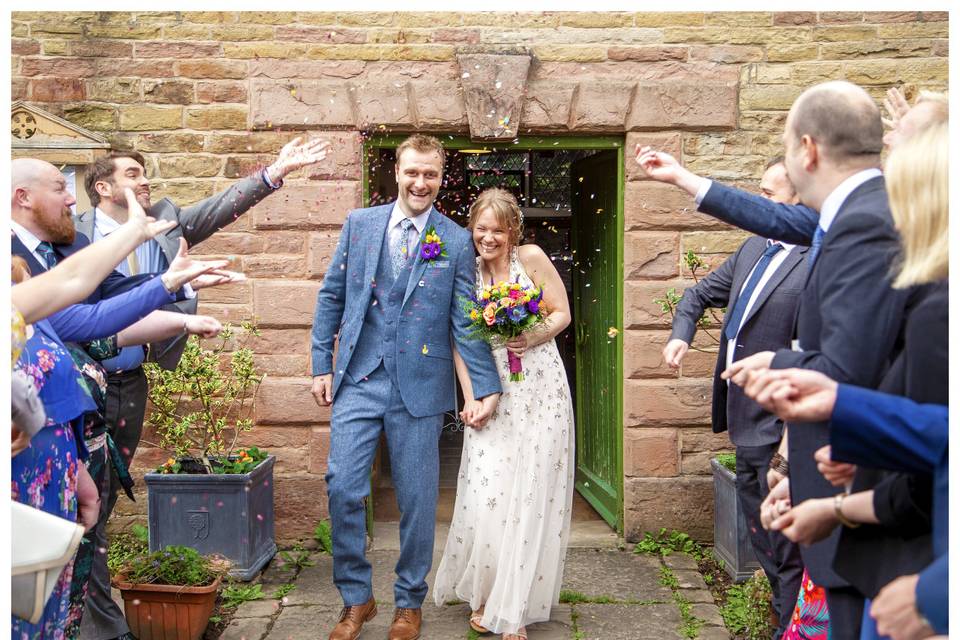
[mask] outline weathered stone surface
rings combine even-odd
[[[199,156],[195,155],[179,156],[165,156],[158,157],[160,176],[164,178],[195,177],[210,177],[219,175],[222,163],[221,158],[214,156]]]
[[[571,128],[580,131],[599,132],[623,130],[634,94],[636,84],[627,82],[581,82],[575,96],[571,119]]]
[[[196,86],[196,101],[200,103],[246,103],[248,98],[246,84],[244,83],[225,81],[219,81],[215,82],[199,82]]]
[[[415,81],[408,84],[410,91],[415,111],[418,128],[428,129],[435,128],[447,129],[451,127],[459,129],[464,127],[467,123],[467,116],[463,90],[459,84],[447,81]]]
[[[693,83],[641,83],[637,84],[626,127],[631,130],[646,129],[717,129],[732,128],[736,127],[737,101],[737,85],[732,83],[701,82]]]
[[[78,78],[35,78],[30,81],[30,93],[32,101],[43,102],[65,102],[82,101],[85,97],[84,82]]]
[[[95,75],[97,70],[97,61],[91,59],[77,58],[38,58],[24,57],[20,63],[20,74],[24,76],[47,75],[51,76],[88,78]]]
[[[710,216],[696,212],[695,200],[685,192],[670,185],[649,181],[635,181],[626,183],[625,196],[625,230],[633,231],[649,230],[694,229],[730,229],[731,227]]]
[[[704,621],[706,624],[717,627],[722,627],[724,623],[717,607],[711,603],[694,603],[691,608],[692,615]]]
[[[363,61],[355,60],[318,60],[314,61],[280,60],[265,59],[250,61],[249,77],[264,77],[278,79],[300,78],[305,79],[334,78],[346,79],[359,76],[367,66]]]
[[[712,386],[711,380],[681,379],[674,380],[635,380],[629,379],[624,381],[624,421],[626,426],[669,426],[710,425]]]
[[[732,64],[748,62],[757,62],[763,60],[764,48],[757,46],[718,45],[714,46],[691,46],[689,52],[689,61],[704,61],[728,64]]]
[[[687,553],[670,553],[662,557],[663,563],[673,571],[698,571],[698,565],[695,559]]]
[[[684,637],[679,633],[681,621],[679,612],[673,603],[640,606],[622,605],[604,605],[592,604],[576,606],[577,618],[577,627],[583,640],[634,640],[679,639]]]
[[[415,124],[414,117],[409,97],[409,90],[406,82],[395,82],[388,85],[378,85],[370,83],[359,85],[351,85],[354,100],[356,119],[356,126],[361,129],[366,129],[382,126],[388,127],[407,126]]]
[[[264,599],[255,601],[246,602],[237,607],[233,614],[234,618],[240,619],[249,618],[260,618],[272,616],[279,611],[281,605],[278,600],[270,599]]]
[[[311,428],[309,439],[309,457],[308,472],[315,474],[324,474],[327,472],[330,443],[330,427],[315,427]]]
[[[659,583],[659,559],[652,556],[638,555],[628,551],[620,551],[613,549],[567,549],[567,567],[564,573],[564,589],[580,592],[591,597],[606,596],[619,600],[634,600],[667,602],[671,600],[671,591]]]
[[[350,94],[353,89],[346,82],[306,80],[297,79],[284,82],[254,79],[251,84],[250,109],[253,129],[268,129],[278,126],[293,128],[311,128],[329,126],[356,126],[357,120]]]
[[[736,252],[745,240],[749,238],[751,234],[740,230],[731,230],[727,231],[698,231],[682,232],[681,237],[681,253],[691,250],[698,254],[713,254],[717,253],[730,254]]]
[[[360,206],[360,184],[354,181],[323,181],[310,184],[288,184],[277,194],[255,206],[250,213],[256,229],[315,229],[339,227],[346,218],[347,213],[352,209]]]
[[[679,442],[677,429],[654,429],[640,428],[638,429],[627,429],[624,434],[624,472],[627,477],[673,477],[680,473],[679,456]]]
[[[212,59],[208,60],[180,60],[175,63],[178,76],[193,78],[210,79],[244,79],[248,77],[248,63],[244,61]]]
[[[617,61],[632,60],[646,62],[666,60],[674,60],[687,61],[689,48],[684,46],[655,46],[624,46],[610,47],[607,54],[609,59]]]
[[[277,528],[276,535],[278,543],[291,542],[310,537],[316,525],[319,521],[328,517],[326,485],[322,477],[307,473],[285,474],[275,479],[275,509],[277,520],[284,523],[282,527]]]
[[[461,82],[471,137],[477,139],[512,139],[518,130],[523,98],[526,90],[527,78],[531,60],[529,56],[517,55],[467,54],[457,56],[461,74]]]
[[[134,49],[134,56],[140,58],[220,58],[221,46],[217,44],[187,42],[137,42]]]
[[[220,637],[223,640],[259,640],[265,636],[270,623],[270,618],[266,617],[258,618],[239,618],[234,620],[225,628]]]
[[[521,117],[523,131],[567,129],[570,124],[570,113],[577,85],[573,83],[559,83],[542,81],[530,83],[527,88],[527,94],[522,106]]]
[[[254,314],[260,326],[277,328],[304,327],[311,327],[316,298],[316,294],[319,287],[318,283],[304,281],[299,282],[256,281],[254,288]]]
[[[629,478],[625,480],[625,538],[632,542],[642,538],[644,532],[655,532],[662,528],[685,531],[698,541],[713,541],[713,483],[710,477],[681,477],[677,478]]]
[[[207,130],[214,130],[247,129],[247,107],[223,106],[208,106],[206,107],[190,107],[186,109],[185,118],[185,126],[192,129]]]
[[[679,234],[675,232],[626,232],[624,238],[624,279],[659,279],[674,278],[679,275]]]
[[[142,80],[134,78],[95,78],[85,81],[87,99],[92,101],[122,103],[133,103],[141,101],[140,95]]]
[[[247,255],[242,258],[243,272],[250,278],[284,278],[299,279],[305,277],[307,272],[306,261],[302,255],[266,254]]]
[[[144,131],[170,129],[177,129],[182,127],[183,113],[183,107],[126,106],[120,109],[120,129],[128,131]]]
[[[644,132],[629,132],[626,136],[624,149],[625,163],[625,176],[628,181],[646,179],[646,175],[636,161],[637,149],[649,146],[656,150],[668,153],[679,159],[681,152],[681,134],[677,132],[650,133]]]
[[[310,329],[279,329],[261,328],[259,336],[251,337],[249,345],[256,353],[279,353],[308,352],[310,343]]]
[[[308,260],[309,277],[313,279],[319,279],[324,277],[328,269],[340,236],[340,232],[315,232],[310,234]]]

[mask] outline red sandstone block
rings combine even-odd
[[[253,313],[259,326],[276,328],[311,327],[319,283],[306,281],[295,281],[285,282],[270,280],[263,280],[254,282],[254,298]]]
[[[318,407],[311,393],[312,380],[309,376],[286,377],[268,377],[261,383],[256,400],[256,424],[285,425],[330,423],[330,409]]]
[[[711,380],[689,379],[675,380],[624,380],[624,402],[625,424],[629,426],[673,426],[706,425],[710,423],[711,409],[712,385]]]
[[[679,474],[679,452],[678,433],[676,429],[640,429],[627,429],[624,434],[624,472],[626,477],[672,477]]]
[[[355,181],[332,181],[307,184],[288,184],[279,192],[255,206],[250,212],[254,225],[258,229],[309,229],[334,228],[342,225],[349,211],[360,206],[360,183]]]
[[[330,426],[311,427],[309,439],[309,459],[308,472],[316,474],[323,474],[327,473],[330,444]]]
[[[75,78],[43,78],[30,80],[31,100],[38,102],[65,102],[82,101],[85,97],[84,83],[81,79]]]

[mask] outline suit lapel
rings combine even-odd
[[[381,208],[381,214],[379,218],[374,218],[371,222],[371,237],[367,246],[367,252],[365,257],[364,274],[364,282],[370,282],[376,279],[377,265],[382,249],[382,245],[385,239],[387,227],[393,206],[393,204],[385,205]],[[348,244],[349,242],[353,239],[348,239]],[[361,230],[361,237],[363,230]]]
[[[420,245],[428,229],[435,227],[443,242],[443,230],[442,219],[439,213],[432,207],[430,215],[418,242],[415,262],[411,271],[403,301],[404,305],[420,280],[427,265],[427,261],[423,260],[420,253]]]
[[[745,317],[741,326],[745,326],[748,321],[755,315],[772,293],[794,269],[801,265],[806,258],[806,253],[809,247],[800,247],[798,246],[788,254],[784,261],[771,276],[760,292],[756,300]]]
[[[34,256],[22,242],[16,234],[11,232],[11,255],[17,255],[22,257],[27,263],[32,275],[37,275],[47,270]]]

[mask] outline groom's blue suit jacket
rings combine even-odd
[[[447,256],[428,261],[418,255],[411,271],[397,322],[388,330],[397,332],[393,344],[398,388],[407,410],[416,418],[436,415],[456,409],[454,366],[452,356],[452,341],[466,363],[476,400],[501,391],[500,381],[488,344],[482,340],[469,339],[469,321],[461,307],[461,299],[472,295],[475,285],[475,254],[470,233],[433,209],[424,232],[433,227],[443,243]],[[373,301],[372,293],[387,226],[394,204],[354,210],[348,216],[318,295],[312,334],[312,375],[334,373],[334,397],[338,392],[364,325],[364,319]],[[336,361],[334,366],[334,339],[338,337]]]

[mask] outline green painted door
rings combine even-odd
[[[622,182],[617,152],[605,151],[578,161],[572,166],[573,256],[573,300],[576,329],[577,396],[576,411],[576,488],[613,528],[622,532],[623,488],[620,407],[621,398],[622,340],[615,331],[620,325],[622,253],[619,186]]]

